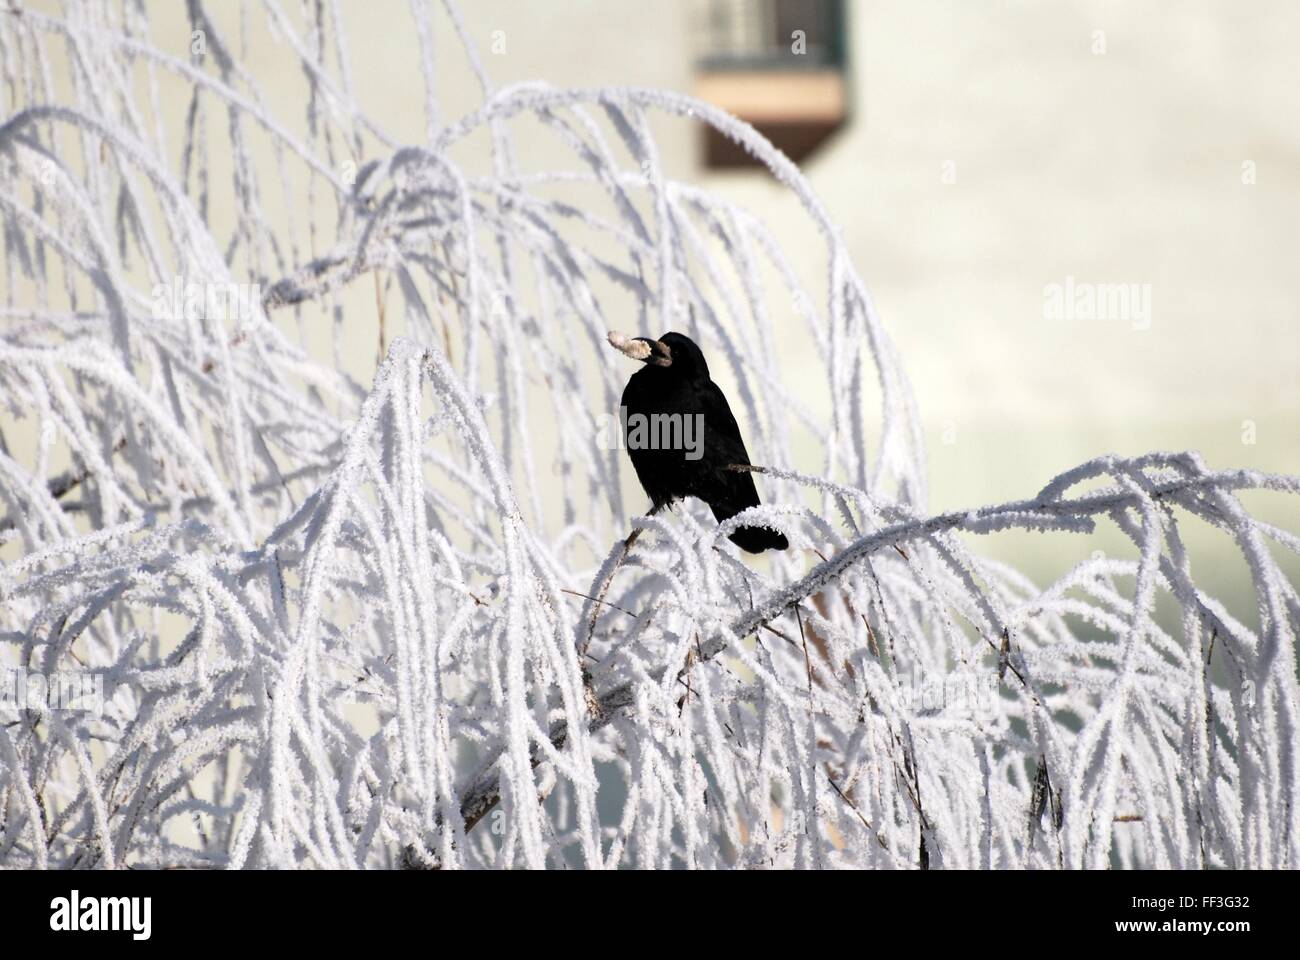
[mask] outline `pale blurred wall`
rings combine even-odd
[[[1292,3],[984,3],[853,3],[857,85],[863,120],[812,169],[814,182],[842,216],[851,245],[907,362],[930,434],[935,498],[948,505],[1012,496],[1039,478],[1097,453],[1196,447],[1216,464],[1300,471],[1300,60],[1300,5]],[[1150,329],[1119,322],[1045,321],[1044,286],[1071,276],[1084,281],[1151,284]],[[1023,478],[1021,489],[1007,489],[1008,461]],[[1256,443],[1243,444],[1243,421],[1253,421]],[[1245,162],[1253,162],[1257,183],[1242,183]],[[1097,30],[1104,31],[1105,54],[1092,53]],[[956,183],[945,184],[940,173],[951,160]],[[944,444],[943,428],[953,428],[956,442]]]
[[[458,6],[486,73],[497,88],[539,80],[554,86],[633,85],[689,90],[693,75],[693,60],[688,50],[690,5],[682,0],[658,0],[652,3],[618,0],[461,0]],[[419,140],[424,133],[424,89],[408,0],[342,0],[340,5],[348,30],[358,96],[366,109],[381,117],[391,130]],[[437,92],[444,124],[482,104],[481,88],[469,68],[461,45],[439,2],[430,2],[437,66]],[[664,161],[682,170],[694,158],[693,142],[683,125],[656,125]],[[540,136],[520,146],[523,164],[531,165],[543,157],[572,166],[572,153],[560,147],[553,136]]]

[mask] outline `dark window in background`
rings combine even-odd
[[[847,118],[847,100],[844,7],[842,0],[696,0],[696,21],[699,40],[697,94],[750,122],[797,163],[810,156]],[[704,158],[709,167],[753,166],[755,162],[739,147],[709,128],[704,131]]]
[[[764,67],[777,70],[810,70],[831,67],[838,69],[843,66],[843,4],[832,0],[699,0],[703,7],[705,36],[699,63],[701,70],[732,70]],[[795,31],[803,31],[807,52],[798,55],[793,49]]]

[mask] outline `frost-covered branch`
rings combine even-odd
[[[706,104],[661,90],[493,87],[456,8],[414,5],[423,142],[403,145],[358,100],[334,3],[225,5],[194,0],[190,35],[159,36],[138,4],[83,3],[68,17],[0,9],[0,210],[4,248],[0,346],[0,698],[0,865],[7,867],[1101,867],[1295,867],[1300,850],[1296,644],[1300,601],[1279,557],[1300,552],[1300,536],[1252,517],[1242,496],[1296,497],[1295,478],[1210,468],[1192,453],[1091,460],[1017,503],[928,516],[921,433],[905,376],[833,221],[795,166],[748,126]],[[615,412],[635,340],[674,328],[693,336],[728,383],[766,504],[718,524],[696,503],[645,515],[624,454],[600,426]],[[712,126],[754,154],[807,211],[804,237],[775,236],[754,214],[664,172],[649,127],[660,119]],[[972,538],[1009,529],[1068,537],[1082,561],[1047,585],[975,552]],[[1187,520],[1220,530],[1249,574],[1249,602],[1215,597],[1194,579]],[[278,116],[240,33],[270,30],[306,115]],[[482,105],[464,117],[446,117],[432,82],[449,50],[484,89]],[[747,522],[781,529],[792,548],[754,567],[726,539]],[[779,344],[804,336],[820,375],[790,383]],[[570,162],[525,172],[515,158],[543,142]],[[170,126],[158,106],[162,89],[185,94],[184,120]],[[1127,551],[1096,552],[1099,526],[1128,538]],[[807,275],[782,249],[797,242],[821,263]],[[58,682],[87,693],[73,703],[45,694]]]

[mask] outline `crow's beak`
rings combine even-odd
[[[615,331],[610,331],[607,335],[608,342],[616,349],[628,357],[641,361],[649,365],[664,367],[670,366],[672,362],[672,355],[670,347],[661,341],[643,337],[629,338]]]
[[[661,341],[647,338],[637,338],[638,341],[648,346],[650,352],[644,359],[645,364],[668,368],[672,363],[672,353],[670,347]]]

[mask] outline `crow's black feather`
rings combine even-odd
[[[622,396],[629,455],[640,482],[657,509],[689,495],[706,502],[719,523],[760,502],[751,472],[728,470],[728,464],[749,465],[750,461],[736,420],[722,391],[710,378],[707,363],[695,342],[680,333],[667,333],[658,342],[669,349],[672,361],[666,366],[650,362],[631,377]],[[637,416],[653,425],[655,415],[677,415],[680,430],[688,419],[703,426],[701,456],[692,460],[690,449],[635,446]],[[769,549],[786,549],[789,543],[783,534],[762,527],[744,526],[732,533],[730,539],[744,550],[756,553]]]

